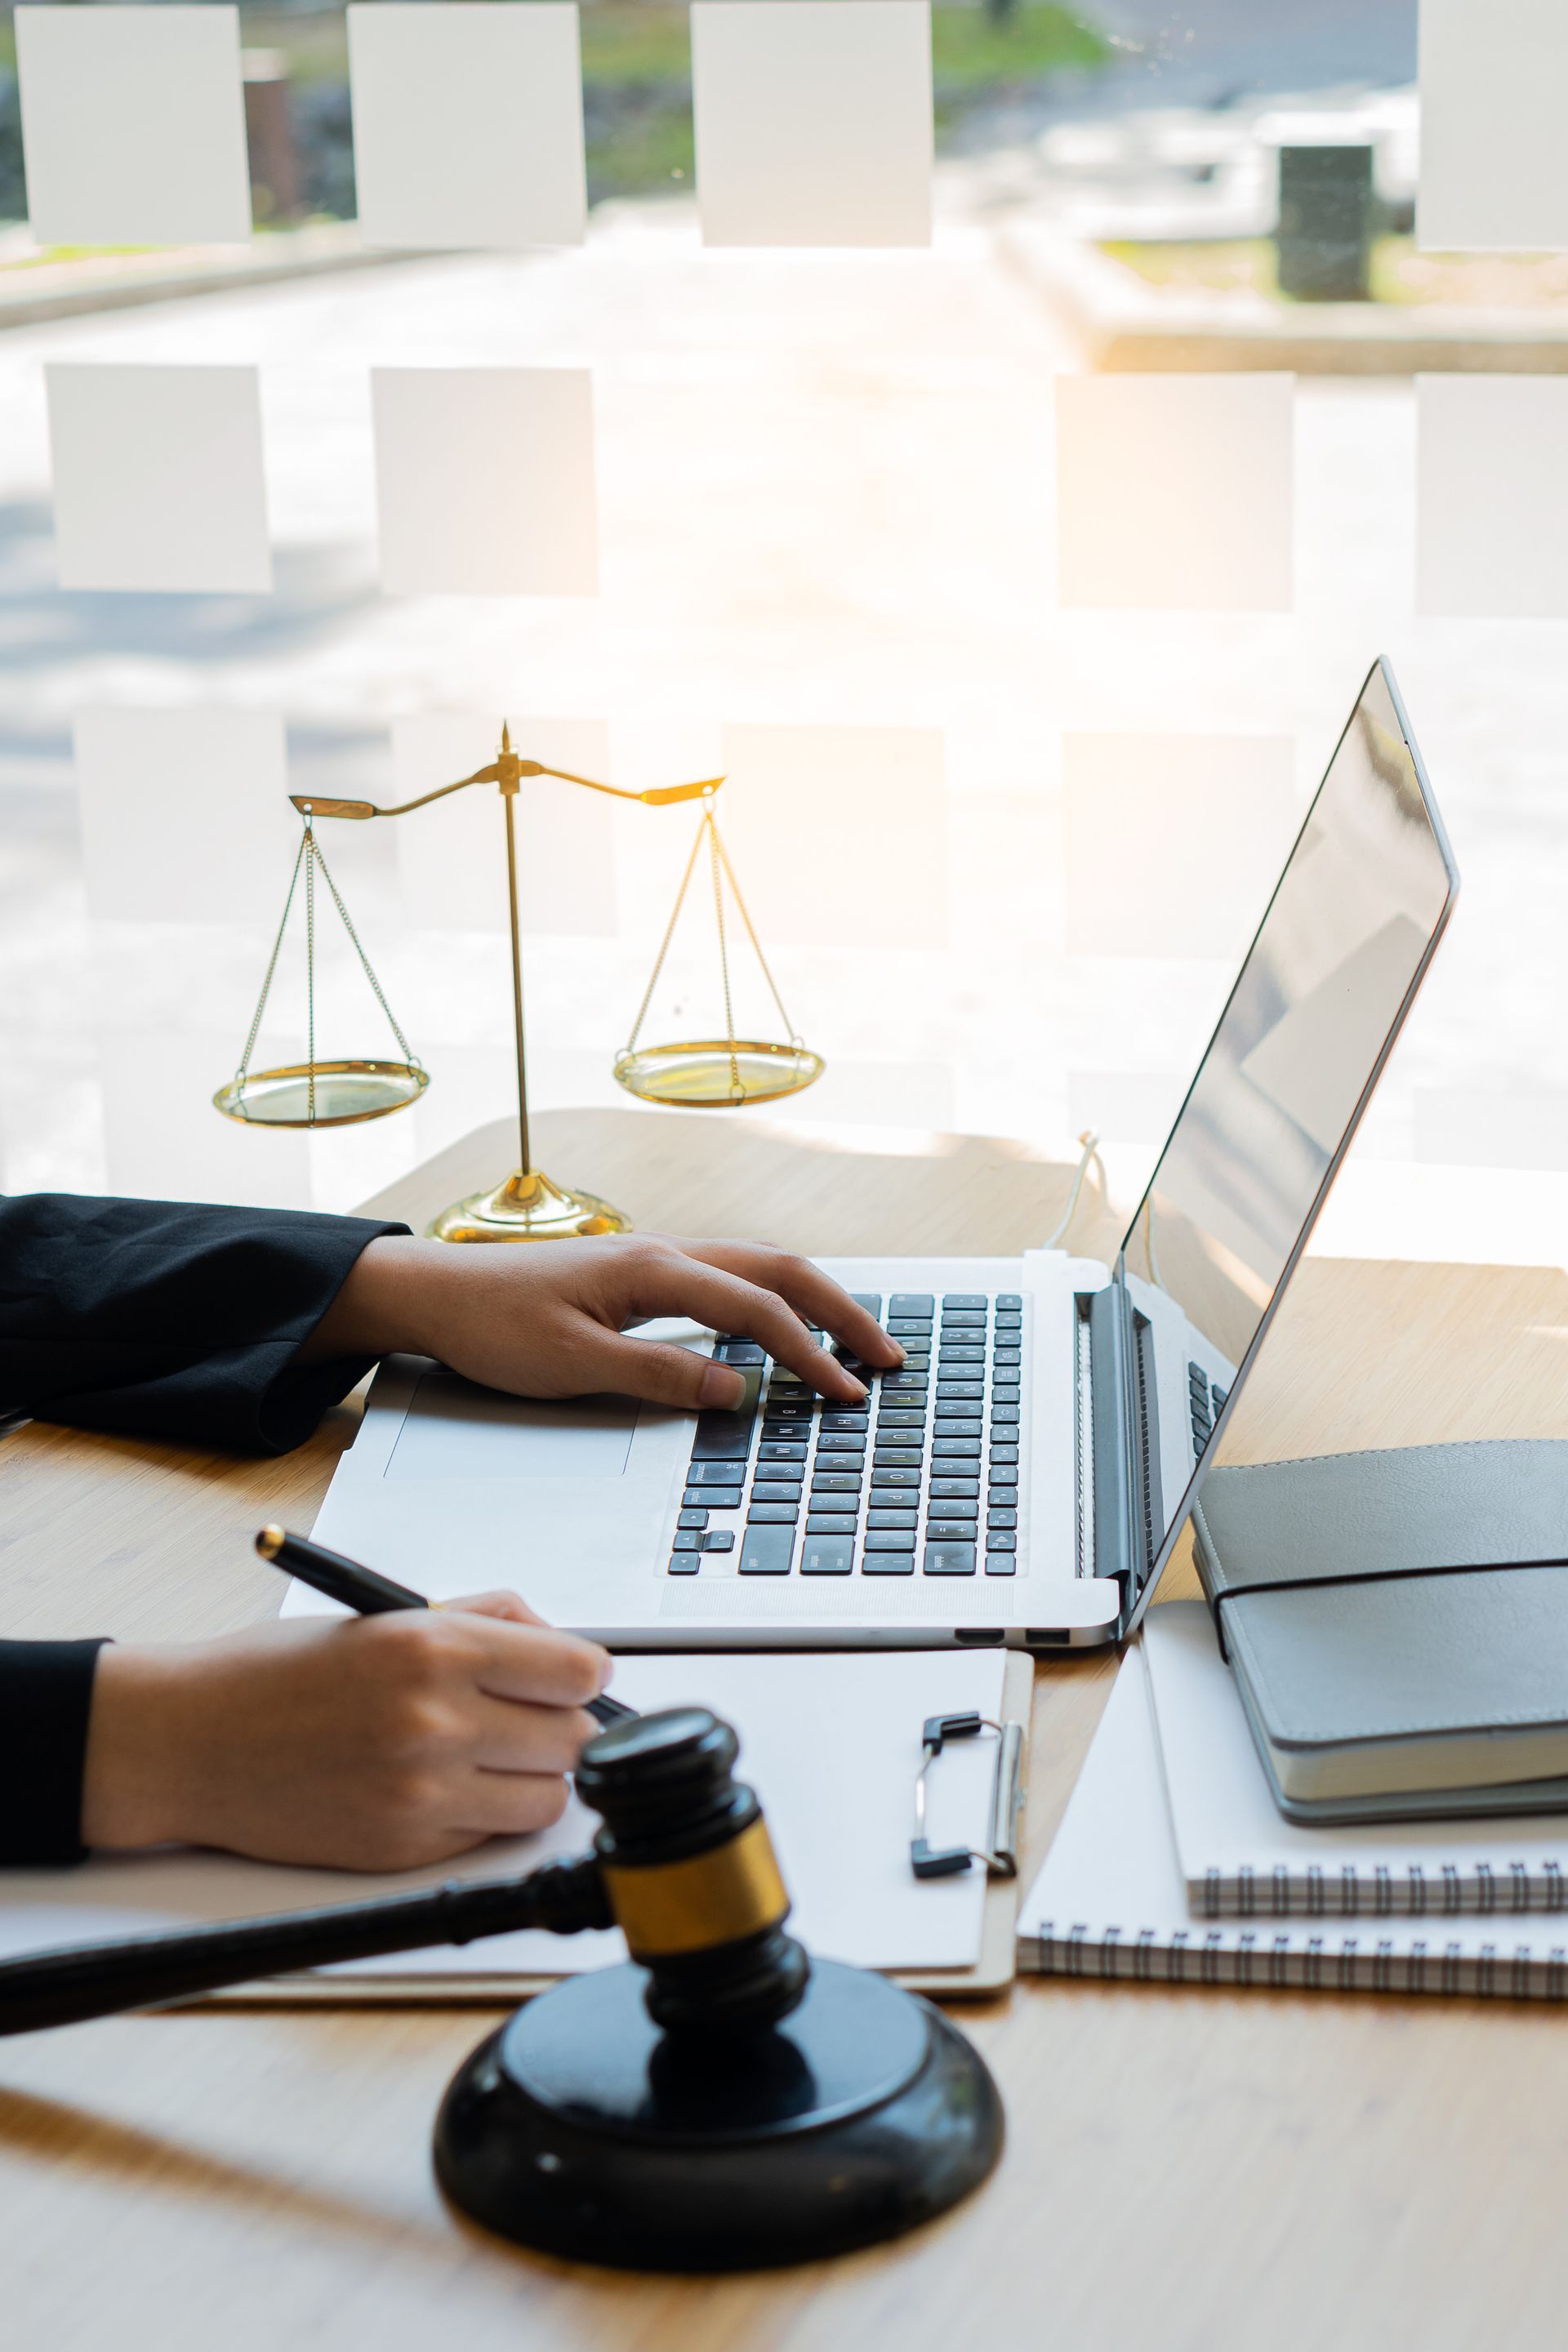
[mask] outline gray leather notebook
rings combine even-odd
[[[1568,1809],[1568,1442],[1500,1441],[1374,1451],[1211,1471],[1193,1515],[1198,1570],[1280,1811],[1302,1822],[1393,1820]]]

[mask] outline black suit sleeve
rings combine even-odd
[[[100,1641],[0,1643],[0,1865],[19,1866],[70,1863],[81,1859],[80,1821],[87,1736]]]
[[[297,1357],[368,1242],[407,1227],[350,1217],[63,1195],[0,1198],[0,1410],[95,1430],[133,1433],[245,1451],[279,1453],[304,1441],[323,1413],[371,1369],[368,1358],[300,1364]],[[83,1770],[99,1642],[0,1642],[0,1866],[79,1861]]]
[[[324,1214],[54,1194],[0,1199],[0,1409],[95,1430],[140,1433],[249,1452],[283,1452],[304,1441],[320,1418],[371,1369],[368,1358],[300,1365],[297,1356],[370,1240],[409,1230],[402,1225]]]

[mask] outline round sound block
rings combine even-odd
[[[629,1964],[574,1979],[521,2010],[472,2054],[449,2085],[436,2127],[436,2171],[448,2198],[477,2222],[521,2243],[558,2256],[621,2267],[710,2272],[791,2263],[832,2254],[898,2235],[952,2206],[986,2178],[1001,2153],[1004,2127],[1001,2096],[977,2052],[935,2009],[866,1971],[819,1960],[800,2006],[776,2027],[743,2039],[658,2032],[643,2008],[644,1971]]]

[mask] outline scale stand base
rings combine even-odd
[[[437,2177],[452,2203],[489,2231],[553,2256],[626,2269],[720,2272],[818,2259],[895,2237],[946,2210],[983,2182],[999,2158],[1004,2135],[1002,2099],[978,2053],[938,2011],[872,1974],[842,1964],[816,1961],[802,2004],[775,2027],[743,2038],[689,2032],[666,2038],[647,2016],[644,1970],[627,1963],[575,1979],[529,2004],[474,2052],[449,2085],[437,2123]]]
[[[538,1171],[516,1171],[499,1188],[469,1196],[444,1209],[426,1228],[427,1237],[456,1243],[522,1243],[557,1240],[629,1232],[631,1218],[591,1192],[563,1188]]]

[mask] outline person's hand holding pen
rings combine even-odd
[[[585,1710],[610,1680],[611,1658],[596,1644],[546,1626],[513,1592],[489,1592],[424,1610],[349,1619],[295,1619],[264,1624],[222,1640],[181,1646],[110,1645],[99,1656],[88,1740],[81,1822],[85,1844],[119,1850],[172,1843],[223,1848],[263,1860],[388,1872],[446,1860],[495,1835],[517,1835],[553,1823],[566,1804],[566,1776],[597,1724]]]
[[[815,1336],[825,1331],[866,1364],[883,1370],[902,1362],[902,1349],[837,1283],[805,1260],[761,1244],[637,1234],[507,1248],[466,1248],[402,1237],[377,1238],[366,1247],[301,1354],[310,1360],[407,1351],[430,1355],[475,1381],[524,1395],[551,1398],[613,1391],[677,1408],[735,1407],[744,1392],[741,1373],[684,1347],[628,1336],[630,1326],[671,1317],[752,1339],[829,1399],[859,1400],[865,1388]]]

